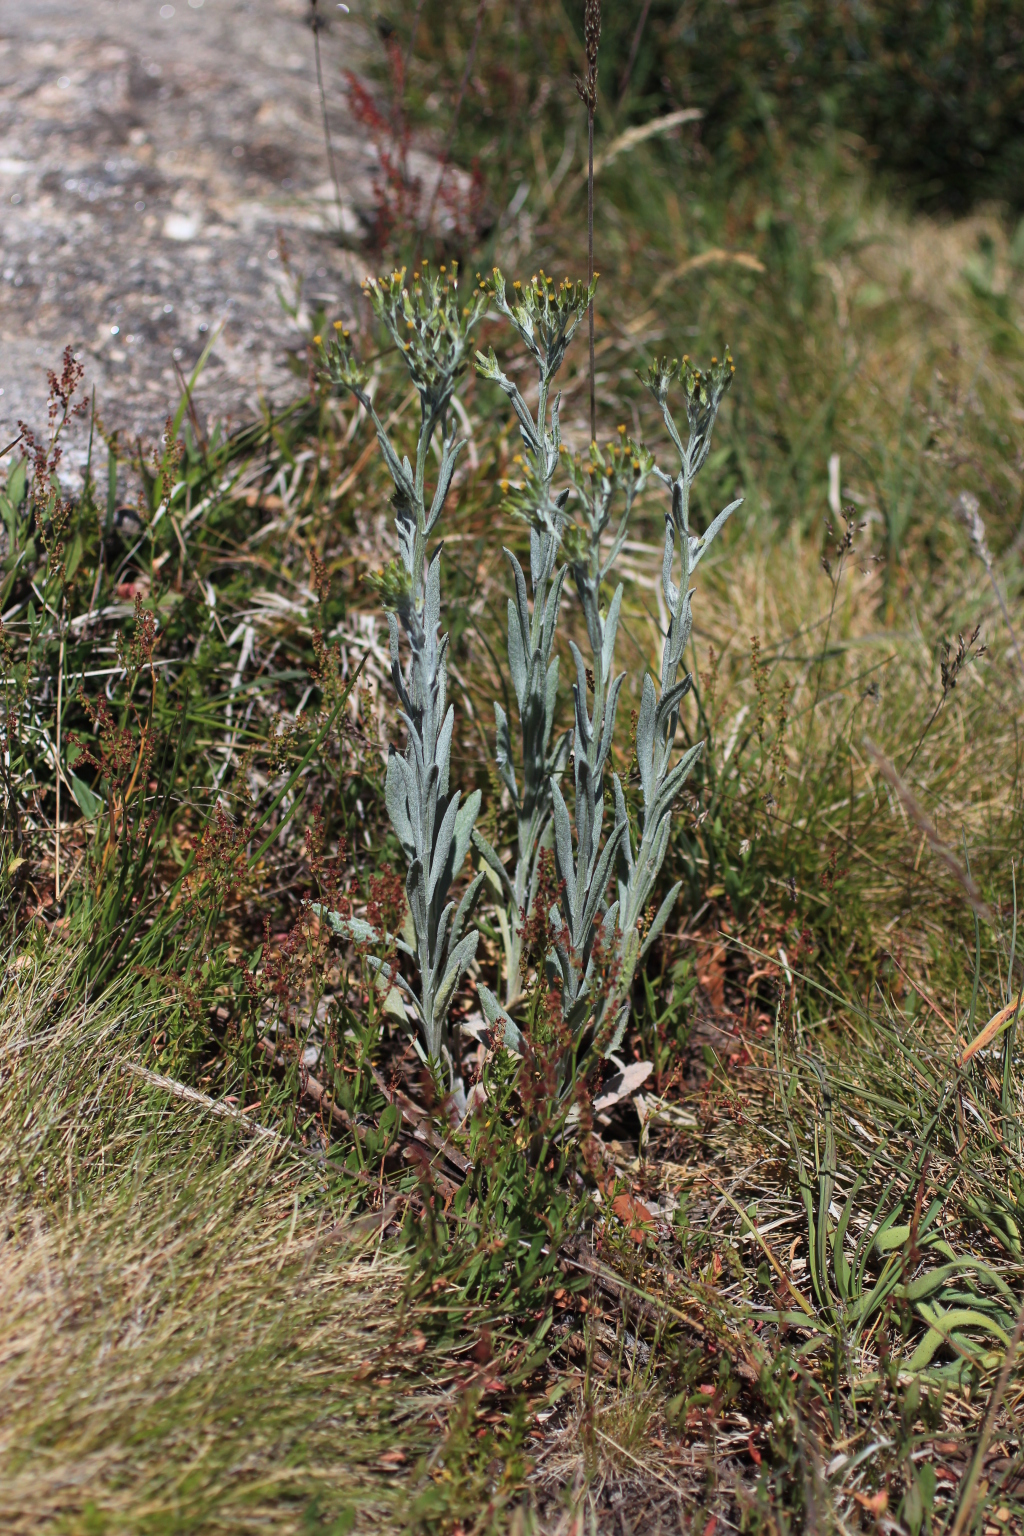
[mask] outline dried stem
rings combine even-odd
[[[594,278],[594,116],[592,107],[588,113],[588,281],[592,286]],[[595,346],[594,302],[591,298],[588,313],[589,339],[589,373],[591,441],[596,442]]]
[[[65,640],[62,635],[60,646],[57,688],[56,722],[56,813],[55,854],[55,904],[60,902],[60,840],[61,818],[61,773],[60,760],[61,738],[62,689]]]
[[[970,492],[963,492],[958,499],[957,508],[960,517],[966,527],[973,546],[983,563],[1006,625],[1022,676],[1024,679],[1024,659],[1004,596],[995,575],[993,558],[987,542],[985,525],[980,513],[980,504],[978,498]]]
[[[601,11],[600,0],[586,0],[584,29],[587,66],[587,79],[576,78],[576,90],[588,111],[588,281],[592,291],[595,276],[593,247],[594,221],[594,125],[597,97],[597,69],[601,24]],[[589,332],[590,408],[591,442],[596,441],[595,343],[594,332],[594,304],[591,296],[588,315]]]
[[[475,59],[481,33],[486,0],[478,0],[478,4],[474,31],[466,61],[445,144],[438,167],[438,172],[425,218],[421,228],[421,237],[428,236],[438,194],[451,151],[463,102]],[[419,253],[418,246],[414,266]]]
[[[343,209],[339,178],[337,172],[330,129],[323,81],[319,35],[321,23],[317,8],[318,0],[311,0],[312,15],[311,19],[313,35],[317,79],[329,168],[335,193],[338,218],[338,234],[343,231]]]
[[[629,54],[621,82],[617,105],[620,109],[625,98],[631,79],[644,29],[649,15],[651,0],[645,0],[640,15],[633,37]]]

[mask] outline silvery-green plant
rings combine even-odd
[[[493,302],[525,346],[537,369],[537,409],[533,412],[515,383],[503,373],[493,352],[476,354],[479,374],[497,383],[516,412],[522,444],[516,485],[504,482],[507,508],[528,524],[530,532],[530,582],[516,557],[508,548],[503,550],[515,584],[508,602],[507,657],[518,714],[520,778],[517,774],[509,720],[501,703],[495,702],[497,770],[516,814],[517,840],[510,869],[477,830],[473,840],[495,879],[502,899],[497,913],[505,954],[505,1006],[514,1006],[522,985],[522,929],[533,908],[537,890],[539,852],[549,838],[553,783],[557,783],[567,760],[572,732],[554,732],[560,663],[553,650],[566,567],[557,563],[570,487],[552,490],[563,452],[559,419],[560,396],[550,394],[567,348],[593,294],[593,286],[567,280],[557,285],[542,272],[525,285],[515,282],[510,292],[499,269],[493,270]]]
[[[738,498],[721,510],[701,536],[690,533],[690,498],[693,481],[707,457],[717,413],[736,369],[728,352],[721,363],[716,357],[704,373],[688,360],[655,363],[645,381],[660,405],[668,434],[679,455],[679,469],[671,476],[652,464],[653,473],[671,494],[665,518],[662,586],[670,622],[663,640],[659,689],[649,673],[645,673],[636,731],[636,760],[643,794],[639,844],[634,848],[628,826],[620,845],[618,880],[618,925],[622,936],[619,988],[626,999],[636,967],[665,926],[682,887],[678,883],[668,892],[644,935],[641,927],[670,841],[672,806],[704,747],[702,741],[691,748],[672,764],[680,703],[692,684],[690,674],[678,678],[692,630],[692,576],[732,512],[742,503]],[[677,378],[683,387],[687,419],[686,443],[668,403],[669,387]],[[625,800],[618,776],[612,775],[617,822],[626,818]],[[608,1050],[618,1049],[629,1008],[622,1007]],[[673,579],[678,559],[679,581]]]
[[[689,509],[692,484],[708,454],[715,418],[734,371],[730,356],[703,373],[688,361],[656,364],[645,380],[661,407],[669,435],[679,455],[679,468],[672,476],[657,467],[644,447],[625,438],[605,453],[592,443],[588,459],[569,461],[569,477],[581,520],[567,520],[565,496],[547,487],[546,502],[558,506],[561,553],[572,574],[586,628],[592,666],[588,668],[578,647],[570,641],[577,674],[574,686],[574,817],[570,816],[556,776],[550,778],[555,862],[560,884],[560,906],[550,912],[565,1024],[575,1059],[587,1045],[606,1055],[618,1049],[628,1019],[629,997],[636,968],[664,927],[681,890],[674,885],[652,918],[649,905],[668,848],[673,804],[703,748],[699,742],[672,763],[680,706],[691,679],[678,676],[692,628],[690,577],[739,501],[723,509],[701,537],[690,533]],[[606,769],[612,744],[622,674],[614,674],[614,655],[622,597],[620,583],[605,610],[601,591],[624,542],[633,505],[653,473],[670,492],[661,580],[670,618],[662,649],[660,687],[646,674],[637,725],[636,750],[643,804],[635,847],[620,779],[611,774],[614,811],[612,827],[602,844]],[[481,999],[490,1021],[503,1024],[507,1042],[517,1043],[518,1029],[494,996],[481,987]],[[682,383],[687,415],[686,441],[668,405],[668,390],[676,378]],[[522,424],[524,412],[491,356],[486,371],[508,392]],[[608,905],[606,898],[613,871],[617,877],[617,897]],[[613,506],[623,507],[612,533]]]
[[[613,1029],[614,1044],[604,1039],[609,1013],[621,1013],[623,948],[630,936],[619,932],[619,902],[608,907],[605,899],[614,869],[628,857],[629,825],[621,792],[616,794],[612,829],[601,844],[605,805],[605,771],[611,753],[619,694],[625,674],[612,670],[624,587],[619,582],[605,612],[601,603],[602,588],[622,547],[635,501],[644,488],[653,463],[645,448],[628,440],[611,446],[606,454],[594,442],[586,460],[572,460],[570,473],[582,517],[566,528],[562,541],[585,622],[592,665],[589,669],[576,643],[569,641],[577,673],[574,686],[574,791],[575,852],[570,816],[559,786],[552,784],[555,862],[562,893],[555,950],[561,977],[564,1022],[575,1042],[587,1034],[613,1049],[621,1030]],[[604,547],[618,502],[623,506],[609,546]]]
[[[708,454],[715,418],[734,371],[729,357],[703,374],[688,361],[656,364],[646,381],[659,403],[680,464],[672,476],[657,467],[647,449],[624,435],[605,452],[592,443],[586,459],[566,457],[553,384],[594,287],[540,276],[509,290],[500,272],[477,286],[460,310],[455,272],[414,273],[411,291],[402,272],[366,285],[375,312],[404,356],[422,405],[415,464],[398,454],[367,392],[344,332],[323,352],[329,378],[353,392],[372,419],[391,479],[400,556],[375,580],[389,621],[393,678],[407,732],[406,748],[389,753],[386,793],[388,812],[409,862],[406,886],[413,939],[399,938],[399,949],[417,964],[420,985],[395,977],[415,1009],[428,1059],[453,1066],[446,1033],[450,1002],[476,952],[478,933],[465,931],[486,871],[478,871],[458,903],[449,895],[473,843],[497,890],[505,960],[505,1006],[484,986],[479,991],[486,1015],[515,1047],[522,1039],[509,1013],[524,985],[522,933],[538,898],[541,850],[552,847],[560,894],[545,916],[552,935],[552,976],[559,980],[567,1070],[591,1047],[606,1055],[619,1047],[635,969],[668,920],[680,888],[673,887],[652,919],[650,903],[667,849],[673,804],[702,747],[698,744],[672,763],[680,704],[691,680],[678,677],[692,629],[690,576],[738,502],[724,509],[701,537],[690,534],[689,507],[692,483]],[[475,828],[481,794],[462,799],[448,784],[454,711],[446,702],[446,636],[441,635],[440,548],[429,559],[427,545],[445,507],[460,449],[449,413],[456,380],[466,366],[470,332],[490,302],[507,319],[537,366],[538,394],[535,412],[491,353],[477,353],[478,371],[504,391],[517,417],[522,444],[516,485],[504,483],[509,508],[530,526],[530,576],[506,548],[514,588],[508,604],[508,663],[518,714],[518,771],[508,716],[496,702],[496,767],[516,813],[517,842],[509,865]],[[626,536],[633,505],[653,474],[669,491],[662,584],[670,618],[662,650],[660,687],[645,675],[635,747],[643,800],[638,838],[633,837],[620,778],[611,772],[613,826],[602,840],[609,764],[623,674],[613,671],[623,587],[619,583],[606,607],[603,591]],[[591,667],[574,641],[573,727],[556,729],[559,669],[555,643],[566,574],[571,573],[585,626]],[[673,380],[682,382],[687,414],[686,442],[667,403]],[[559,785],[571,747],[573,751],[573,815]],[[426,489],[427,459],[440,432],[438,475],[432,496]]]
[[[417,965],[419,988],[398,975],[395,979],[415,1009],[427,1058],[454,1071],[448,1043],[448,1014],[456,991],[477,950],[478,932],[464,933],[484,876],[477,873],[457,904],[449,894],[464,865],[482,796],[476,790],[463,801],[449,781],[455,708],[446,702],[447,634],[441,635],[440,547],[428,559],[428,544],[444,509],[461,448],[450,409],[456,381],[468,364],[469,336],[489,300],[485,286],[478,285],[461,305],[456,268],[429,273],[425,262],[407,286],[405,270],[364,285],[374,310],[404,358],[422,408],[414,463],[397,451],[366,390],[366,380],[341,329],[322,355],[330,380],[353,393],[373,421],[381,452],[396,489],[392,500],[400,556],[374,581],[388,616],[392,676],[408,738],[403,751],[390,747],[386,779],[386,801],[390,819],[408,860],[406,887],[414,942],[400,937],[397,947]],[[427,462],[439,434],[439,464],[432,496],[427,489]],[[402,665],[402,635],[408,657]]]

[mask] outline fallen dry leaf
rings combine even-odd
[[[629,1236],[638,1243],[643,1241],[645,1230],[654,1230],[654,1217],[647,1207],[630,1194],[623,1192],[612,1201],[613,1214],[629,1229]]]
[[[639,1089],[653,1070],[653,1064],[647,1061],[630,1063],[624,1071],[617,1074],[606,1083],[600,1097],[594,1101],[593,1108],[596,1113],[604,1111]]]

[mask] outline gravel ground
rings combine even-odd
[[[307,0],[30,0],[0,0],[0,443],[14,436],[19,417],[38,430],[46,425],[47,374],[69,343],[81,359],[105,426],[153,441],[178,399],[175,364],[187,374],[212,334],[217,340],[197,391],[197,407],[237,421],[252,414],[262,398],[280,402],[299,387],[289,367],[289,351],[300,351],[307,306],[321,301],[333,312],[352,310],[366,262],[356,251],[372,204],[373,150],[352,126],[343,90],[345,68],[358,68],[369,44],[367,32],[333,6],[322,40],[324,72],[343,199],[340,215],[327,167]],[[280,301],[294,299],[301,278],[302,309],[292,319]],[[81,430],[68,452],[68,469],[81,457]]]

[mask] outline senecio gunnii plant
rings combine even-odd
[[[687,359],[656,362],[644,379],[661,409],[679,465],[671,475],[620,428],[618,442],[574,456],[562,441],[555,381],[571,340],[593,297],[594,285],[539,276],[509,286],[498,269],[460,297],[456,268],[429,271],[425,262],[407,284],[405,270],[364,285],[375,312],[404,358],[422,405],[415,464],[397,451],[366,390],[366,380],[342,328],[321,352],[327,378],[354,394],[371,418],[392,480],[399,557],[374,581],[388,616],[393,679],[406,732],[405,750],[390,749],[386,782],[387,809],[406,856],[409,920],[397,946],[416,966],[417,980],[394,976],[416,1014],[425,1056],[455,1084],[455,1062],[448,1036],[448,1010],[478,947],[473,914],[486,880],[504,950],[503,1001],[483,984],[477,990],[485,1016],[510,1049],[524,1049],[519,1017],[529,988],[524,933],[547,932],[540,991],[558,999],[559,1078],[567,1092],[589,1055],[608,1056],[622,1044],[636,969],[670,917],[681,886],[670,889],[655,913],[652,900],[670,837],[673,805],[703,746],[699,742],[674,761],[679,709],[691,678],[680,673],[691,632],[692,575],[738,502],[728,505],[699,536],[690,531],[692,483],[708,455],[716,416],[735,369],[728,354],[702,372]],[[493,350],[475,355],[478,372],[508,397],[522,443],[514,478],[502,483],[507,511],[529,526],[529,576],[510,549],[507,654],[517,722],[495,701],[495,767],[516,816],[516,845],[503,855],[476,828],[480,791],[462,798],[448,783],[454,711],[446,702],[446,635],[441,635],[441,546],[427,550],[447,502],[460,451],[451,406],[456,381],[469,365],[470,334],[483,316],[496,314],[507,321],[537,370],[536,409],[502,370]],[[606,603],[606,588],[638,497],[653,478],[669,493],[661,580],[669,617],[658,682],[645,675],[634,741],[643,804],[636,834],[631,827],[622,785],[610,762],[623,672],[615,673],[615,649],[623,592],[620,582]],[[567,576],[579,602],[588,655],[571,639],[573,723],[559,729],[559,658],[556,641]],[[450,894],[471,851],[478,867],[459,901]],[[682,385],[687,424],[682,429],[668,402],[672,384]],[[426,469],[432,450],[439,456],[433,494],[426,489]],[[571,812],[561,782],[571,763]]]

